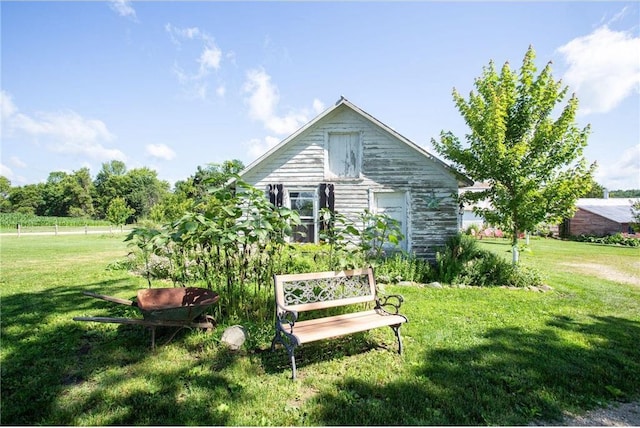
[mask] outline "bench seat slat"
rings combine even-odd
[[[365,331],[374,328],[403,324],[408,320],[403,315],[394,315],[382,314],[374,310],[370,310],[356,313],[345,314],[317,319],[296,322],[293,335],[297,340],[299,344]],[[288,332],[288,325],[285,323],[281,323],[282,329]]]

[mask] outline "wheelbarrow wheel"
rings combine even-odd
[[[205,315],[204,318],[204,322],[209,323],[210,326],[206,327],[205,330],[205,331],[209,333],[212,332],[216,324],[214,317],[210,315]]]

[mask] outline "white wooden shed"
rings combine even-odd
[[[323,112],[244,169],[239,175],[243,180],[270,193],[274,202],[299,211],[306,228],[306,242],[318,242],[318,214],[321,207],[328,207],[354,220],[366,209],[376,213],[386,213],[400,222],[406,239],[402,243],[402,248],[420,257],[433,258],[437,248],[458,231],[458,206],[455,201],[459,186],[470,186],[472,181],[397,132],[350,102],[342,96],[337,103]]]

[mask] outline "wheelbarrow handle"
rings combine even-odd
[[[132,300],[124,299],[119,298],[110,296],[102,295],[88,291],[84,291],[83,294],[89,296],[107,301],[108,301],[121,304],[131,306],[135,304]]]

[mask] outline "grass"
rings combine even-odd
[[[532,251],[521,253],[522,263],[543,270],[553,291],[544,293],[496,288],[433,288],[386,286],[386,292],[399,292],[406,298],[402,311],[410,320],[402,329],[405,351],[401,357],[395,353],[395,339],[390,329],[381,329],[345,338],[305,345],[296,351],[299,379],[292,383],[286,352],[280,348],[270,353],[271,319],[260,325],[247,325],[251,335],[243,352],[231,352],[219,344],[224,325],[211,334],[198,331],[182,331],[171,343],[149,350],[150,334],[139,326],[73,322],[77,315],[138,316],[134,309],[82,296],[82,289],[132,299],[137,289],[147,286],[145,280],[120,271],[106,271],[106,265],[128,253],[121,236],[91,235],[2,237],[1,321],[2,425],[523,425],[538,420],[557,420],[565,410],[577,413],[612,402],[638,399],[640,388],[640,286],[594,275],[594,264],[637,279],[640,250],[552,240],[532,240]],[[506,241],[482,240],[482,246],[510,258]],[[158,344],[172,333],[159,330]]]

